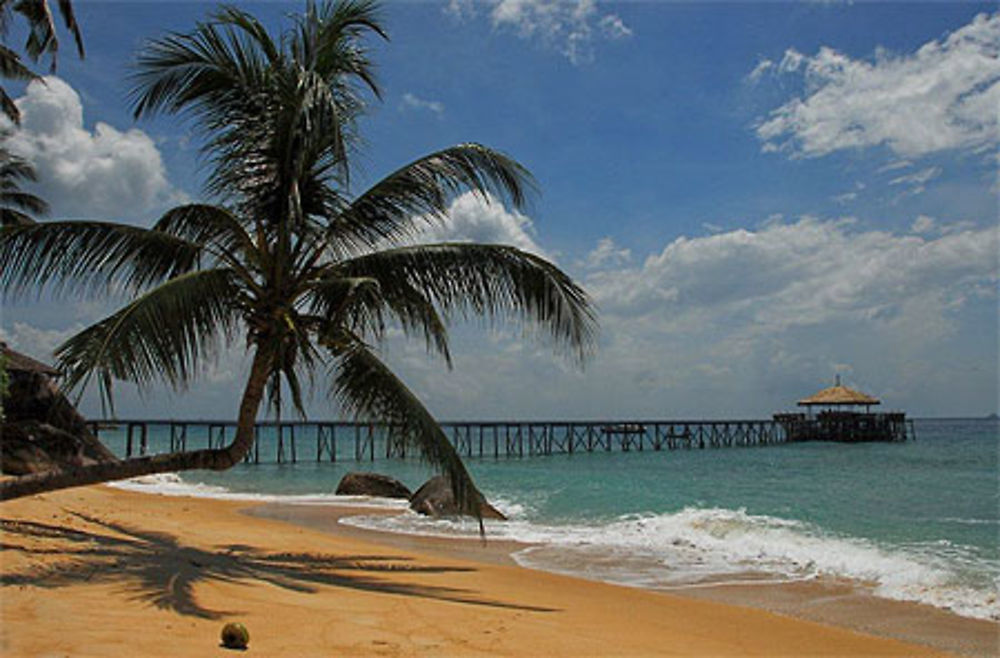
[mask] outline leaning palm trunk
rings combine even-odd
[[[263,399],[277,400],[286,389],[296,410],[304,416],[302,379],[320,370],[330,379],[329,398],[354,419],[385,422],[393,440],[407,442],[450,479],[459,508],[478,516],[480,495],[464,465],[437,422],[410,389],[380,360],[377,349],[391,325],[424,340],[428,350],[450,364],[448,318],[473,316],[535,323],[581,361],[592,349],[596,323],[585,292],[551,262],[508,246],[459,243],[419,244],[425,229],[446,220],[450,202],[468,190],[483,200],[522,207],[534,181],[520,163],[478,144],[458,144],[415,160],[351,199],[347,156],[363,105],[359,88],[378,93],[360,37],[367,32],[382,35],[372,2],[344,0],[333,4],[310,4],[294,28],[275,41],[251,15],[229,7],[191,33],[152,42],[140,56],[135,95],[136,116],[179,111],[193,117],[208,140],[203,149],[213,165],[206,187],[219,204],[191,204],[170,210],[150,229],[106,222],[45,222],[0,228],[0,289],[13,297],[31,292],[78,293],[114,288],[134,293],[134,299],[121,309],[71,338],[56,351],[69,388],[83,388],[94,376],[109,403],[112,378],[145,385],[160,381],[184,390],[206,358],[242,335],[255,353],[251,373],[240,405],[237,436],[228,448],[145,458],[33,476],[0,484],[0,498],[166,471],[230,468],[244,457],[252,445],[254,423]]]
[[[156,474],[192,470],[225,470],[240,462],[253,446],[255,422],[269,373],[269,358],[258,351],[251,367],[251,372],[241,401],[236,433],[232,442],[224,448],[172,453],[90,465],[38,473],[0,481],[0,502],[50,491]]]

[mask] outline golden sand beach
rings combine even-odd
[[[792,656],[821,655],[921,656],[944,655],[939,649],[740,605],[620,587],[524,569],[504,559],[504,546],[393,539],[371,533],[329,532],[246,513],[247,503],[145,495],[96,485],[3,504],[2,588],[0,592],[0,656],[193,656],[231,655],[219,642],[220,629],[228,620],[244,622],[250,633],[249,655],[270,656],[615,656],[691,655]],[[969,652],[988,654],[995,645],[997,624],[961,619],[953,630],[945,625],[943,633],[959,633]]]

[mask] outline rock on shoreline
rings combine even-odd
[[[450,483],[446,477],[438,475],[430,479],[415,492],[410,498],[410,508],[421,514],[434,517],[445,516],[458,516],[460,513],[453,496]],[[507,520],[505,516],[484,498],[480,496],[480,513],[484,519]]]
[[[411,492],[405,485],[390,477],[375,473],[353,472],[345,475],[341,480],[336,490],[336,495],[362,495],[387,498],[406,499],[411,498]]]

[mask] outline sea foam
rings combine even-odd
[[[206,498],[235,501],[283,503],[302,505],[337,505],[402,509],[407,507],[406,501],[366,496],[346,496],[329,493],[305,494],[273,494],[234,492],[224,487],[194,482],[188,482],[176,473],[165,473],[139,477],[112,483],[108,486],[126,490],[156,495]]]
[[[1000,616],[996,595],[1000,565],[989,563],[960,547],[916,544],[900,548],[881,546],[867,540],[830,534],[803,522],[749,513],[745,510],[688,507],[674,513],[626,515],[604,523],[553,525],[534,523],[517,514],[513,505],[504,510],[512,519],[507,522],[487,522],[487,536],[533,544],[511,556],[522,566],[631,586],[665,590],[703,586],[707,584],[781,582],[827,577],[852,579],[881,597],[925,603],[947,609],[964,616],[998,620]],[[434,520],[409,513],[391,517],[358,516],[341,519],[340,523],[380,531],[437,536],[475,538],[478,530],[474,521]],[[986,572],[993,574],[992,582],[976,582],[969,574]]]

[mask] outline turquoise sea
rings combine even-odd
[[[966,616],[1000,620],[1000,487],[998,483],[998,422],[994,420],[916,420],[917,440],[901,444],[858,444],[805,443],[752,448],[596,453],[508,459],[467,459],[467,464],[482,489],[512,520],[487,524],[488,536],[535,543],[513,557],[526,566],[636,586],[666,589],[696,587],[707,582],[811,579],[824,576],[852,578],[882,597],[925,602]],[[150,492],[284,501],[313,505],[346,502],[332,495],[341,477],[349,471],[372,470],[393,476],[415,489],[432,473],[415,460],[354,461],[343,446],[336,463],[315,463],[315,441],[299,440],[299,464],[240,465],[225,473],[196,472],[143,479],[123,486]],[[346,521],[354,525],[394,532],[477,537],[473,523],[428,520],[407,512],[399,516],[357,516]],[[162,450],[168,446],[167,430],[151,430],[151,451]],[[102,432],[102,439],[115,450],[124,446],[122,433]]]

